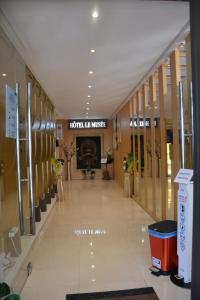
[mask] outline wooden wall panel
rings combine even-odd
[[[179,107],[178,90],[178,86],[180,79],[180,62],[179,51],[180,50],[176,49],[171,53],[170,57],[171,75],[171,100],[172,105],[173,137],[173,156],[172,177],[172,182],[180,167],[180,160],[179,133]],[[178,185],[174,183],[174,195],[173,193],[174,201],[174,217],[176,220],[177,216],[177,199]]]
[[[144,140],[144,169],[143,173],[144,179],[144,205],[147,210],[147,162],[148,164],[147,157],[147,144],[146,131],[146,126],[144,126],[143,130]],[[142,109],[144,124],[145,124],[146,116],[146,112],[147,94],[147,88],[145,83],[142,87]]]
[[[149,79],[149,87],[150,105],[150,110],[151,128],[151,146],[152,164],[152,191],[153,209],[153,214],[157,215],[156,214],[156,165],[155,140],[155,136],[154,117],[154,111],[155,107],[154,106],[154,102],[156,98],[156,84],[155,77],[153,74]]]
[[[74,130],[76,129],[70,130],[68,126],[67,120],[57,120],[56,123],[58,124],[62,124],[63,130],[64,140],[60,142],[63,143],[67,144],[65,145],[70,145],[76,138],[76,136],[96,136],[100,135],[102,138],[103,142],[102,149],[103,151],[102,156],[106,156],[106,151],[109,147],[110,148],[112,152],[113,139],[112,141],[113,135],[113,124],[112,120],[108,120],[108,128],[106,129],[80,129]],[[71,165],[71,169],[72,179],[82,179],[82,175],[81,170],[77,170],[76,165],[76,160],[75,155],[72,159]],[[98,178],[102,178],[102,170],[100,169],[95,171],[96,173],[96,177]],[[109,172],[112,177],[113,175],[113,170],[112,165],[108,165]],[[67,168],[65,171],[65,178],[67,178]],[[60,153],[61,157],[63,157],[62,151],[58,153]]]
[[[167,168],[166,141],[166,130],[165,119],[164,102],[167,92],[166,71],[165,65],[161,65],[158,70],[159,82],[159,99],[160,119],[160,134],[161,154],[161,188],[162,208],[161,206],[162,214],[162,220],[166,219],[166,188],[166,184],[167,176],[166,178],[167,172]]]

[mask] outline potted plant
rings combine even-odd
[[[133,182],[134,184],[134,195],[137,189],[138,190],[135,185],[137,185],[138,179],[137,181],[138,167],[138,161],[134,161],[133,153],[131,152],[130,151],[127,155],[127,157],[124,157],[123,162],[123,168],[125,172],[124,181],[124,191],[126,196],[131,197],[133,193]]]
[[[11,288],[6,284],[8,283],[2,282],[0,284],[0,299],[9,300],[20,300],[20,296],[17,294],[12,293]]]
[[[54,174],[54,181],[52,190],[51,195],[51,197],[55,197],[55,192],[57,195],[58,191],[58,187],[62,182],[62,167],[64,163],[64,160],[61,159],[51,158],[51,164]]]
[[[90,172],[90,179],[94,179],[95,177],[95,172],[96,171],[92,170]]]
[[[80,172],[82,172],[83,178],[84,180],[87,179],[87,170],[84,169]]]

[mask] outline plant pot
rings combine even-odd
[[[135,172],[134,177],[134,196],[137,196],[135,197],[139,196],[139,173],[137,172]]]
[[[133,193],[133,175],[127,172],[124,175],[124,195],[127,197],[131,197]]]

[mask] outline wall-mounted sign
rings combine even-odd
[[[144,125],[146,128],[150,128],[151,126],[151,120],[150,118],[146,118],[145,121],[145,122],[144,124],[144,119],[142,118],[134,118],[134,120],[133,122],[131,118],[130,122],[130,126],[132,129],[132,127],[136,128],[140,127],[138,128],[144,128]],[[157,128],[158,126],[158,118],[154,118],[154,127]]]
[[[42,120],[44,121],[41,121],[40,128],[40,130],[45,130],[46,128],[46,121]]]
[[[75,120],[68,120],[68,128],[71,129],[98,129],[107,128],[107,120],[105,119],[90,119],[84,120],[79,119]]]
[[[62,124],[56,124],[56,139],[58,140],[62,140],[63,138],[63,129]]]
[[[17,109],[18,101],[17,96],[15,92],[12,88],[7,85],[6,86],[5,98],[6,106],[6,117],[5,115],[6,123],[6,130],[5,134],[7,138],[11,138],[15,139],[16,138],[17,130],[16,126],[17,124]]]
[[[41,124],[40,120],[36,119],[35,119],[32,126],[32,130],[35,131],[39,130],[41,125]]]

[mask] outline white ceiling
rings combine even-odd
[[[189,12],[188,3],[166,1],[120,0],[102,0],[96,1],[88,0],[42,1],[0,0],[0,7],[21,42],[15,45],[21,53],[25,61],[38,79],[53,102],[60,116],[66,118],[85,118],[87,95],[91,94],[89,117],[103,117],[108,118],[124,100],[127,96],[170,43],[189,19]],[[91,15],[95,8],[99,11],[99,17],[95,22]],[[91,48],[96,50],[95,54],[89,53]],[[89,70],[93,70],[95,74],[89,75]],[[93,88],[89,90],[88,84],[92,84]]]

